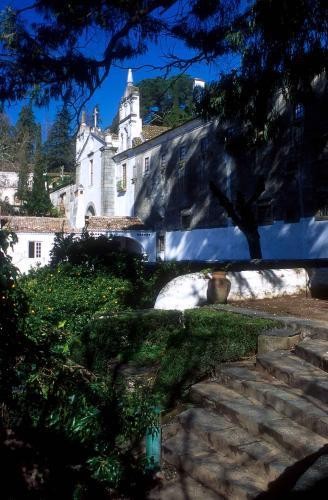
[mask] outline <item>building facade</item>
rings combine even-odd
[[[93,126],[87,125],[83,115],[77,139],[77,152],[76,183],[52,193],[51,197],[54,204],[61,208],[71,225],[79,229],[92,223],[93,218],[138,217],[155,242],[156,252],[151,251],[151,259],[180,260],[214,260],[249,259],[249,252],[245,236],[232,222],[224,208],[212,194],[209,188],[209,179],[213,180],[228,199],[234,201],[242,194],[245,200],[252,198],[258,177],[264,178],[265,188],[252,207],[259,226],[264,259],[293,259],[328,258],[328,158],[327,83],[325,78],[319,78],[313,83],[314,92],[310,102],[305,99],[287,107],[282,95],[277,97],[274,110],[279,117],[279,126],[269,141],[264,141],[255,148],[244,147],[238,127],[219,124],[215,121],[205,122],[195,119],[171,130],[143,124],[140,115],[140,98],[138,88],[134,86],[130,70],[125,91],[120,104],[118,136],[107,130],[102,131],[97,125],[96,112]],[[107,233],[111,230],[108,225],[102,229]]]

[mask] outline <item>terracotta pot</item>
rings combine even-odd
[[[226,277],[226,273],[223,271],[212,272],[212,276],[208,283],[207,298],[209,303],[214,304],[224,304],[227,302],[227,298],[230,292],[231,284],[230,280]]]

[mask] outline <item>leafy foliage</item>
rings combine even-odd
[[[4,230],[0,230],[0,397],[6,399],[10,399],[12,386],[17,380],[16,368],[20,355],[26,350],[28,343],[24,337],[23,333],[24,325],[24,320],[27,310],[27,300],[23,291],[18,287],[16,282],[18,271],[11,263],[11,259],[7,254],[8,247],[13,245],[17,242],[17,238],[14,233]]]
[[[20,280],[20,284],[29,297],[30,315],[27,321],[34,333],[42,332],[46,325],[50,325],[68,334],[74,334],[81,331],[82,327],[90,320],[95,312],[100,313],[107,310],[118,311],[126,306],[132,291],[130,282],[126,280],[112,276],[107,272],[92,269],[81,266],[72,266],[69,262],[53,268],[46,267],[34,270]]]
[[[193,79],[189,76],[183,74],[165,79],[160,77],[142,80],[138,85],[140,91],[141,101],[141,115],[145,123],[174,127],[179,125],[194,117],[193,92]]]
[[[297,102],[307,100],[313,95],[312,81],[315,77],[327,71],[328,51],[327,5],[319,0],[305,0],[274,2],[270,0],[254,0],[246,6],[245,2],[211,2],[210,6],[205,6],[198,1],[192,10],[192,15],[176,28],[176,34],[181,37],[200,54],[212,60],[225,55],[234,55],[236,63],[234,69],[220,77],[218,81],[209,86],[200,107],[206,117],[216,116],[223,121],[232,121],[244,126],[251,142],[263,139],[262,133],[272,129],[277,116],[272,111],[277,95],[282,94],[286,101]]]
[[[63,96],[76,98],[86,93],[91,94],[101,84],[108,74],[113,62],[122,62],[132,57],[145,52],[149,41],[156,39],[166,24],[161,12],[174,4],[175,0],[137,0],[132,4],[123,0],[88,0],[79,3],[73,2],[68,5],[48,0],[42,0],[33,4],[27,9],[14,9],[8,5],[1,13],[0,34],[1,60],[0,83],[0,96],[2,101],[9,99],[17,100],[25,97],[27,91],[31,93],[39,104],[43,104],[53,97],[58,98]],[[96,52],[97,56],[91,56]]]
[[[185,311],[184,316],[179,311],[160,311],[156,310],[123,312],[118,314],[109,314],[88,324],[81,337],[81,341],[76,347],[76,355],[87,366],[98,373],[106,374],[112,363],[132,363],[137,366],[156,366],[153,384],[154,390],[166,405],[172,406],[191,385],[201,378],[214,374],[217,366],[222,362],[236,360],[255,352],[258,333],[273,326],[275,322],[259,319],[248,318],[207,308]]]
[[[105,305],[113,310],[118,307],[117,303],[124,295],[124,280],[114,280],[115,291],[111,291],[109,276],[105,278],[96,272],[92,276],[91,269],[81,269],[83,276],[69,265],[57,269],[57,275],[50,269],[35,270],[30,277],[17,281],[17,273],[6,253],[9,245],[15,242],[15,236],[9,232],[0,231],[0,284],[1,288],[0,313],[0,334],[1,338],[0,361],[1,438],[0,455],[4,470],[2,493],[3,498],[53,498],[59,495],[65,498],[106,498],[114,487],[126,497],[132,496],[132,491],[143,491],[147,482],[140,460],[136,456],[140,440],[148,426],[157,425],[152,409],[155,401],[141,388],[137,387],[128,389],[112,374],[98,376],[72,361],[69,356],[67,334],[79,329],[70,314],[76,319],[88,309],[89,319],[95,308]],[[28,293],[32,303],[28,305],[22,286]],[[53,300],[45,304],[43,300],[51,294]],[[44,294],[45,287],[52,286],[52,290]],[[74,277],[79,280],[83,290],[74,281]],[[90,298],[87,305],[85,297],[88,293]],[[66,319],[73,321],[66,325]],[[60,285],[63,293],[58,292]],[[64,324],[59,323],[60,316]]]

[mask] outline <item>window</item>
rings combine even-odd
[[[28,244],[28,257],[31,258],[41,258],[41,242],[35,241],[29,241]]]
[[[166,166],[166,155],[164,154],[161,155],[161,160],[160,164],[161,170],[164,170]]]
[[[161,253],[165,251],[165,233],[163,232],[161,232],[157,234],[157,253]]]
[[[328,218],[328,205],[326,202],[326,204],[319,208],[315,214],[315,220],[327,220]]]
[[[300,120],[304,118],[305,109],[303,104],[301,103],[297,103],[294,108],[294,119],[296,120]]]
[[[181,220],[181,228],[184,229],[190,229],[191,224],[192,220],[192,216],[191,209],[183,209],[185,210],[181,210],[180,214]]]
[[[263,200],[258,202],[257,207],[257,221],[259,225],[269,225],[273,223],[273,219],[272,206],[271,201],[270,201]]]
[[[89,168],[89,185],[92,186],[93,184],[93,176],[94,172],[93,167],[93,159],[90,159]]]
[[[146,157],[144,160],[144,174],[148,174],[150,170],[150,161],[149,157]]]
[[[122,167],[122,185],[123,189],[126,189],[127,181],[127,168],[126,164],[123,164]]]

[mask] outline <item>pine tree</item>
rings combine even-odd
[[[17,196],[23,204],[27,200],[29,188],[29,174],[31,170],[34,159],[36,138],[37,132],[37,127],[31,104],[30,105],[22,107],[15,129],[15,138],[17,147],[16,160],[19,166],[18,187],[17,192]]]
[[[26,205],[26,210],[28,215],[41,216],[45,216],[52,215],[52,211],[53,207],[48,193],[45,187],[44,173],[45,175],[44,161],[42,153],[41,134],[41,127],[37,126],[37,133],[35,149],[35,154],[33,178],[32,190],[28,194]]]
[[[44,145],[44,158],[46,171],[59,171],[61,167],[64,167],[64,171],[73,171],[74,167],[74,145],[72,137],[70,133],[70,124],[71,118],[68,110],[65,105],[57,114],[54,122],[50,130],[46,141]]]
[[[14,131],[9,119],[5,113],[0,112],[0,169],[5,171],[8,165],[14,165],[15,161],[15,150]]]

